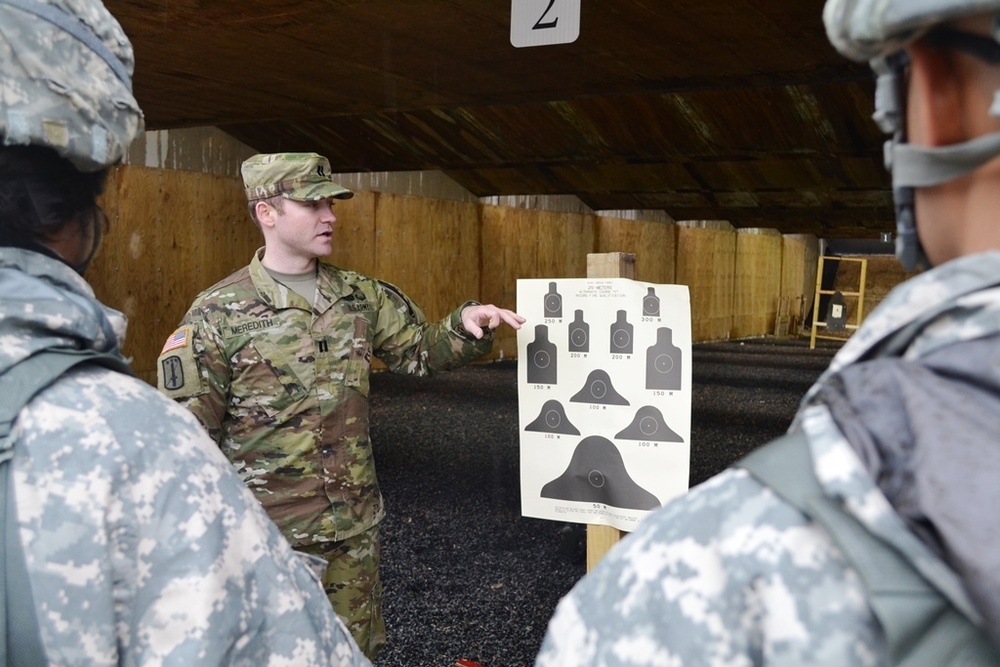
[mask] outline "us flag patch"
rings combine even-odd
[[[167,339],[163,348],[160,354],[162,355],[169,351],[179,348],[187,346],[189,337],[189,331],[188,327],[182,327],[177,330]]]

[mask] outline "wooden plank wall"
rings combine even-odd
[[[430,322],[440,319],[468,300],[480,300],[480,242],[478,204],[382,193],[376,194],[375,219],[375,265],[368,274],[397,285],[421,308]],[[347,267],[342,261],[333,260],[337,266]]]
[[[482,263],[481,302],[516,309],[516,279],[521,278],[586,278],[586,255],[595,251],[595,216],[576,213],[550,212],[490,205],[485,205],[481,207]],[[505,327],[496,335],[492,357],[497,358],[513,358],[517,352],[516,333]]]
[[[773,331],[781,294],[782,247],[782,235],[775,229],[739,229],[736,234],[733,304],[733,327],[731,333],[731,338],[743,338]]]
[[[816,237],[807,235],[783,235],[782,242],[781,296],[789,301],[789,331],[797,331],[804,324],[804,320],[812,304],[818,260],[818,242]]]
[[[673,284],[676,278],[677,228],[675,224],[658,221],[628,220],[603,216],[598,216],[596,220],[597,230],[597,246],[594,252],[602,253],[621,252],[636,254],[636,280],[660,284]]]
[[[679,225],[677,229],[678,237],[678,247],[676,267],[676,283],[688,285],[690,292],[692,319],[692,337],[694,341],[721,340],[729,338],[733,327],[733,305],[736,253],[736,231],[731,227],[710,227]]]
[[[156,360],[165,340],[172,332],[197,293],[213,284],[249,261],[255,249],[262,245],[262,238],[249,217],[242,188],[230,178],[200,173],[125,165],[112,169],[102,202],[110,222],[110,231],[87,275],[99,299],[124,313],[130,319],[124,353],[133,358],[133,367],[139,377],[153,384],[156,380]]]
[[[775,294],[793,290],[795,266],[807,263],[808,244],[785,241],[775,233],[738,235],[729,225],[689,225],[658,221],[629,220],[576,212],[554,212],[359,190],[353,199],[336,201],[334,250],[328,260],[337,265],[398,284],[433,320],[442,317],[468,298],[515,309],[517,278],[585,278],[588,253],[625,252],[637,254],[637,279],[649,282],[689,284],[691,291],[694,341],[769,334],[774,320],[755,316],[756,310],[771,310]],[[194,298],[201,291],[247,263],[263,238],[250,220],[238,177],[125,165],[113,169],[103,201],[113,227],[88,275],[99,298],[128,315],[131,324],[125,350],[140,378],[155,384],[157,353]],[[516,357],[516,335],[505,327],[497,337],[492,359]],[[741,315],[737,326],[733,312],[738,293]],[[752,304],[756,297],[767,301],[760,309]],[[793,260],[783,263],[791,247]]]

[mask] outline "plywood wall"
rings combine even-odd
[[[806,316],[812,303],[815,284],[815,278],[818,256],[818,240],[812,235],[784,235],[782,239],[782,251],[781,298],[787,300],[788,314],[788,332],[798,331],[805,323]]]
[[[781,278],[783,245],[780,233],[772,229],[739,229],[736,235],[733,305],[733,325],[731,337],[738,338],[757,336],[773,331],[781,294]]]
[[[586,255],[595,251],[596,216],[577,213],[564,213],[485,205],[481,209],[482,251],[482,302],[509,308],[516,309],[516,279],[521,278],[586,278]],[[495,340],[493,357],[516,357],[516,335],[512,330],[505,328],[499,331]]]
[[[678,224],[676,283],[689,285],[692,314],[692,337],[694,341],[721,340],[729,338],[732,330],[735,270],[736,234],[733,229]]]
[[[377,275],[376,270],[378,266],[377,253],[377,238],[375,220],[378,194],[373,192],[359,191],[350,199],[336,201],[333,210],[336,218],[333,234],[333,252],[324,260],[340,268],[358,272],[365,275]]]
[[[671,284],[675,282],[676,270],[677,226],[671,222],[636,220],[629,220],[604,216],[596,217],[597,245],[595,252],[601,253],[622,252],[636,255],[636,279],[641,281],[662,284]]]
[[[230,178],[206,174],[131,166],[121,166],[112,170],[102,204],[109,215],[111,229],[87,275],[98,297],[105,303],[123,312],[129,318],[129,330],[124,352],[133,358],[133,368],[141,379],[155,383],[156,373],[155,362],[161,348],[197,294],[249,261],[255,249],[262,245],[262,237],[247,215],[242,189]]]
[[[466,301],[480,299],[480,225],[479,204],[383,193],[376,195],[375,220],[375,266],[368,272],[372,275],[397,285],[420,306],[430,321],[438,320]]]

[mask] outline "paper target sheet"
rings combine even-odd
[[[625,279],[523,279],[517,281],[517,311],[528,319],[518,334],[518,376],[522,515],[573,523],[604,524],[631,532],[642,517],[688,489],[691,418],[691,322],[688,286],[651,284]]]

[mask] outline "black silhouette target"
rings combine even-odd
[[[640,408],[629,426],[615,435],[616,439],[637,440],[656,442],[683,442],[683,438],[668,426],[660,410],[654,406],[647,405]]]
[[[543,306],[545,317],[552,318],[562,318],[562,297],[557,291],[557,284],[554,282],[549,282],[549,292],[543,297]]]
[[[600,368],[590,373],[582,389],[577,392],[569,401],[610,405],[629,405],[629,401],[619,394],[615,389],[608,373]]]
[[[659,327],[657,331],[656,343],[648,348],[646,352],[646,388],[656,390],[680,390],[682,383],[682,357],[680,348],[672,344],[672,330],[667,327]]]
[[[563,406],[558,400],[550,399],[544,403],[537,418],[524,428],[528,431],[573,435],[579,435],[580,431],[571,423],[566,414]]]
[[[589,352],[590,337],[589,336],[589,324],[583,318],[583,311],[578,309],[575,312],[574,320],[568,325],[568,349],[572,352]]]
[[[527,382],[535,384],[557,384],[557,349],[555,344],[548,340],[548,328],[544,325],[535,325],[535,340],[527,345]]]
[[[643,315],[649,317],[658,317],[660,314],[660,303],[658,298],[653,293],[653,289],[649,288],[650,294],[643,298],[642,307]]]
[[[544,498],[596,503],[624,509],[649,510],[660,508],[660,503],[656,497],[633,480],[625,466],[621,453],[610,440],[600,436],[588,436],[578,444],[564,473],[543,486],[540,495]]]
[[[633,350],[633,325],[627,321],[627,314],[625,310],[618,310],[617,315],[617,320],[610,326],[610,352],[613,354],[632,354]]]

